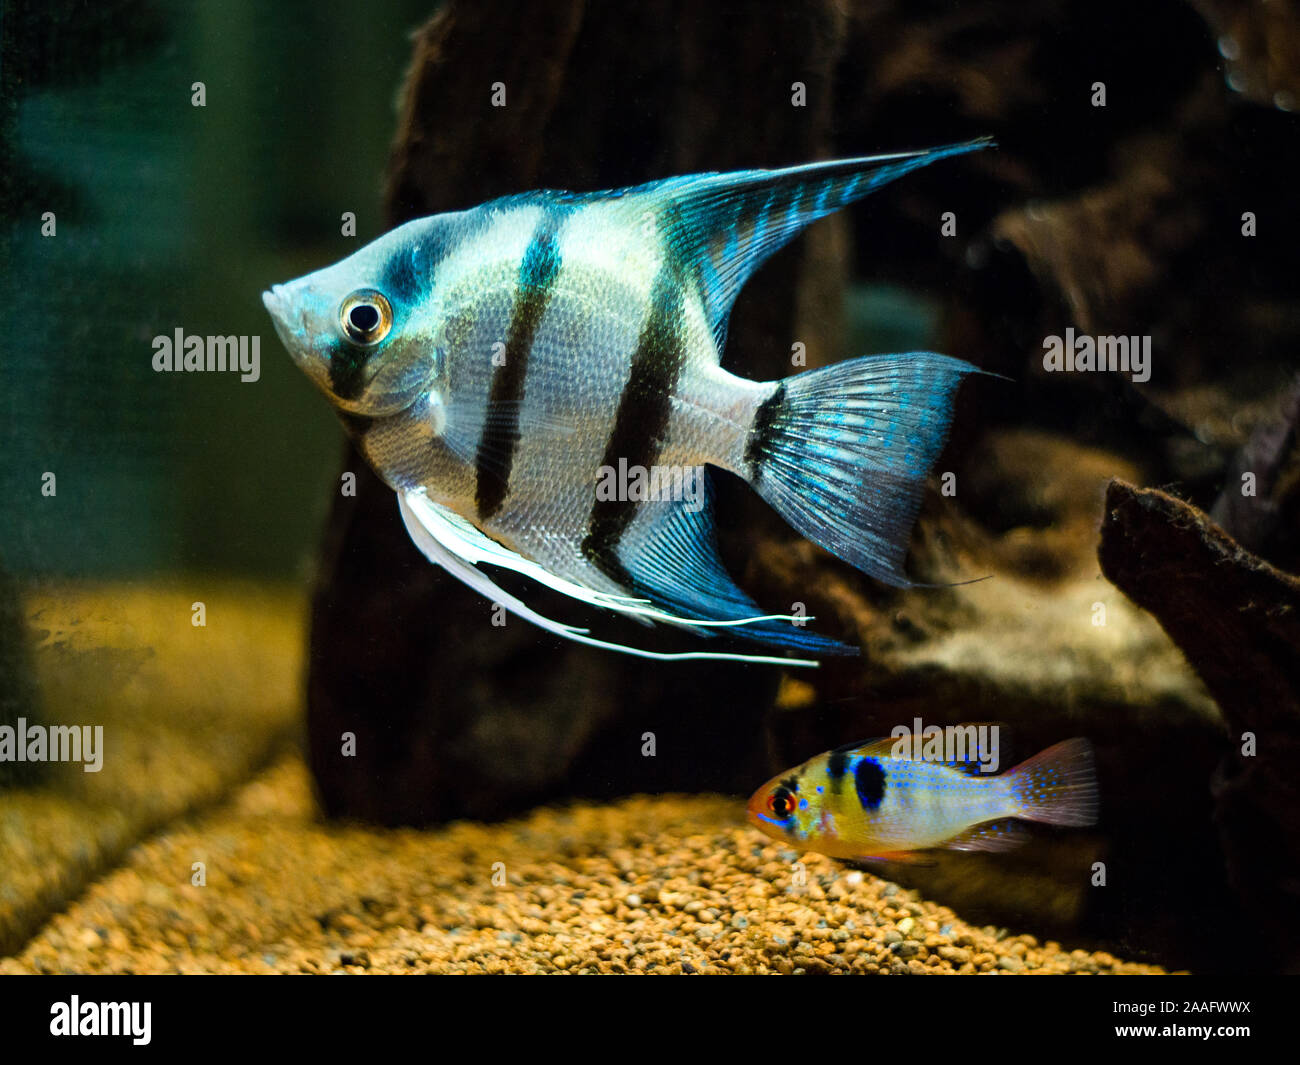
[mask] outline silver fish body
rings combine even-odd
[[[341,262],[264,295],[279,334],[295,360],[338,408],[363,454],[400,498],[411,534],[430,557],[524,616],[571,638],[641,654],[542,618],[499,590],[477,567],[486,561],[525,572],[579,599],[645,620],[683,625],[704,636],[721,626],[759,641],[831,654],[853,650],[762,611],[729,580],[718,557],[705,468],[716,465],[750,481],[797,529],[876,577],[902,583],[901,558],[924,476],[945,437],[951,393],[970,365],[929,353],[859,359],[777,382],[754,382],[725,372],[719,364],[731,302],[754,268],[807,224],[909,169],[980,146],[978,142],[930,152],[730,175],[701,175],[603,194],[532,193],[406,224]],[[612,470],[698,471],[705,498],[609,496]],[[652,657],[768,657],[686,651]]]

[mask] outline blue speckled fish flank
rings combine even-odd
[[[884,859],[911,861],[914,852],[930,848],[997,851],[1017,845],[1025,836],[1017,822],[1030,821],[1062,826],[1087,826],[1096,821],[1097,793],[1090,743],[1082,739],[1065,740],[999,776],[976,774],[953,765],[908,757],[897,736],[823,753],[755,790],[747,806],[749,820],[767,835],[845,860]],[[854,787],[841,786],[851,777]]]

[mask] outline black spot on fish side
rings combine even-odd
[[[777,422],[785,412],[786,402],[786,386],[782,382],[773,393],[758,407],[746,447],[745,460],[750,469],[752,479],[757,479],[761,473],[761,465],[768,445],[775,431]]]
[[[476,453],[476,506],[481,519],[488,519],[500,509],[508,491],[515,450],[520,440],[518,417],[524,395],[528,358],[561,265],[557,236],[564,217],[562,213],[550,212],[540,223],[521,262],[515,306],[508,330],[503,362],[494,368],[489,395],[489,412],[500,411],[499,416],[489,417],[485,422]]]
[[[832,751],[828,760],[827,768],[831,783],[832,792],[838,794],[841,788],[843,779],[848,767],[848,749],[837,749]]]
[[[872,811],[878,808],[883,800],[885,792],[885,772],[875,759],[861,758],[855,769],[855,785],[858,797],[865,810]]]

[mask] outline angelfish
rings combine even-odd
[[[1025,838],[1022,821],[1065,826],[1088,826],[1096,822],[1098,800],[1091,744],[1082,737],[1063,741],[999,775],[983,774],[984,752],[975,749],[959,762],[927,761],[893,736],[830,750],[774,778],[755,791],[747,805],[748,821],[765,834],[807,850],[852,862],[871,860],[918,861],[916,852],[934,848],[969,851],[1002,851],[1020,844]]]
[[[296,363],[332,402],[364,457],[396,493],[406,528],[425,556],[514,613],[569,639],[652,658],[728,658],[811,665],[808,659],[695,651],[661,653],[600,640],[581,628],[546,618],[496,585],[481,564],[510,568],[588,604],[707,635],[719,628],[773,646],[833,655],[857,650],[804,629],[802,615],[766,614],[728,576],[719,558],[706,465],[742,476],[799,532],[875,578],[905,586],[902,560],[926,475],[946,439],[952,396],[971,364],[928,352],[856,358],[773,382],[746,380],[719,368],[729,313],[739,290],[761,263],[809,224],[914,169],[986,146],[978,141],[923,151],[817,163],[785,169],[698,174],[593,194],[535,191],[405,223],[338,263],[263,293],[278,334]],[[657,470],[662,484],[687,484],[680,471],[698,471],[703,493],[646,492]],[[637,488],[612,493],[610,471],[638,471]]]

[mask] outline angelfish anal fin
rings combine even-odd
[[[796,617],[764,615],[758,605],[731,580],[718,553],[714,511],[714,497],[711,476],[699,466],[693,499],[659,502],[653,509],[645,508],[625,535],[618,560],[636,590],[687,625],[728,625],[731,635],[776,646],[822,654],[849,655],[858,653],[857,649],[795,625]]]
[[[642,658],[669,661],[701,659],[761,663],[783,666],[816,667],[815,660],[709,652],[657,652],[598,639],[588,634],[589,630],[550,619],[529,608],[523,601],[500,588],[477,564],[484,561],[523,573],[588,604],[601,606],[629,616],[665,620],[675,620],[636,600],[593,592],[549,574],[536,564],[488,538],[464,520],[430,502],[420,491],[398,494],[400,512],[408,532],[416,546],[430,560],[490,600],[544,630],[573,641]]]

